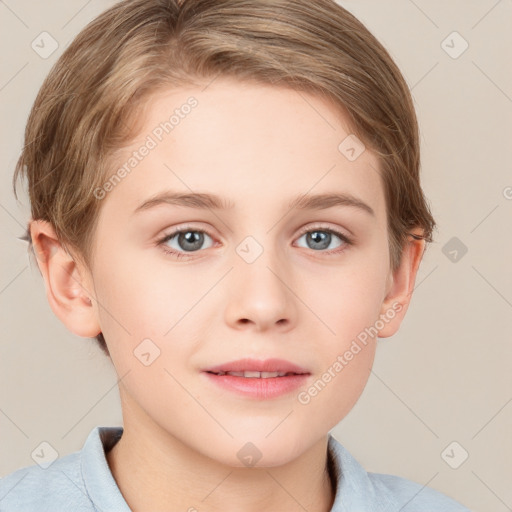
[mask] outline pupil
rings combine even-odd
[[[319,231],[314,231],[308,236],[313,242],[313,249],[324,249],[329,246],[331,236],[330,233]]]
[[[190,232],[181,233],[179,236],[179,242],[183,249],[192,251],[200,248],[203,242],[204,236],[202,233],[194,232],[188,231]],[[192,244],[192,247],[187,247],[187,244]]]

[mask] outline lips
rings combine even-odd
[[[294,375],[301,375],[310,374],[307,370],[295,364],[285,360],[279,359],[256,360],[247,358],[226,363],[206,369],[205,372],[221,375],[230,375],[238,377],[253,378],[267,378],[284,377]]]
[[[229,375],[238,377],[251,378],[268,378],[283,377],[297,374],[293,372],[267,372],[249,371],[237,372],[231,371],[225,372],[211,372],[220,376],[225,375]]]
[[[296,389],[305,384],[311,374],[305,369],[288,361],[280,359],[268,359],[263,361],[251,359],[241,359],[205,369],[202,373],[209,383],[213,383],[217,387],[247,398],[258,400],[267,400],[291,395]]]

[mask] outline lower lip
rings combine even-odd
[[[300,374],[280,377],[264,378],[251,378],[228,375],[219,375],[207,372],[203,372],[209,379],[217,385],[230,391],[249,397],[259,399],[269,399],[281,396],[289,393],[304,385],[310,374]]]

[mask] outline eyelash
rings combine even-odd
[[[165,245],[165,243],[181,233],[193,232],[204,233],[211,237],[213,239],[215,237],[206,230],[189,227],[183,227],[163,236],[164,237],[157,241],[157,246],[161,246],[163,251],[167,254],[177,259],[187,258],[195,252],[201,252],[199,251],[190,251],[189,253],[171,250]],[[299,238],[308,233],[318,231],[333,234],[341,239],[345,243],[340,250],[340,248],[329,251],[313,251],[322,253],[328,256],[333,256],[341,253],[354,243],[352,239],[346,235],[341,233],[333,228],[321,226],[316,226],[302,229],[299,235]]]

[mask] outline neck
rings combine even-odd
[[[192,512],[230,512],[293,511],[330,512],[334,499],[334,492],[327,466],[327,435],[294,460],[282,466],[263,468],[242,468],[228,466],[199,453],[166,432],[149,436],[135,425],[125,424],[123,435],[117,443],[106,455],[113,476],[126,502],[133,512],[144,512],[151,510],[162,512],[180,510]]]

